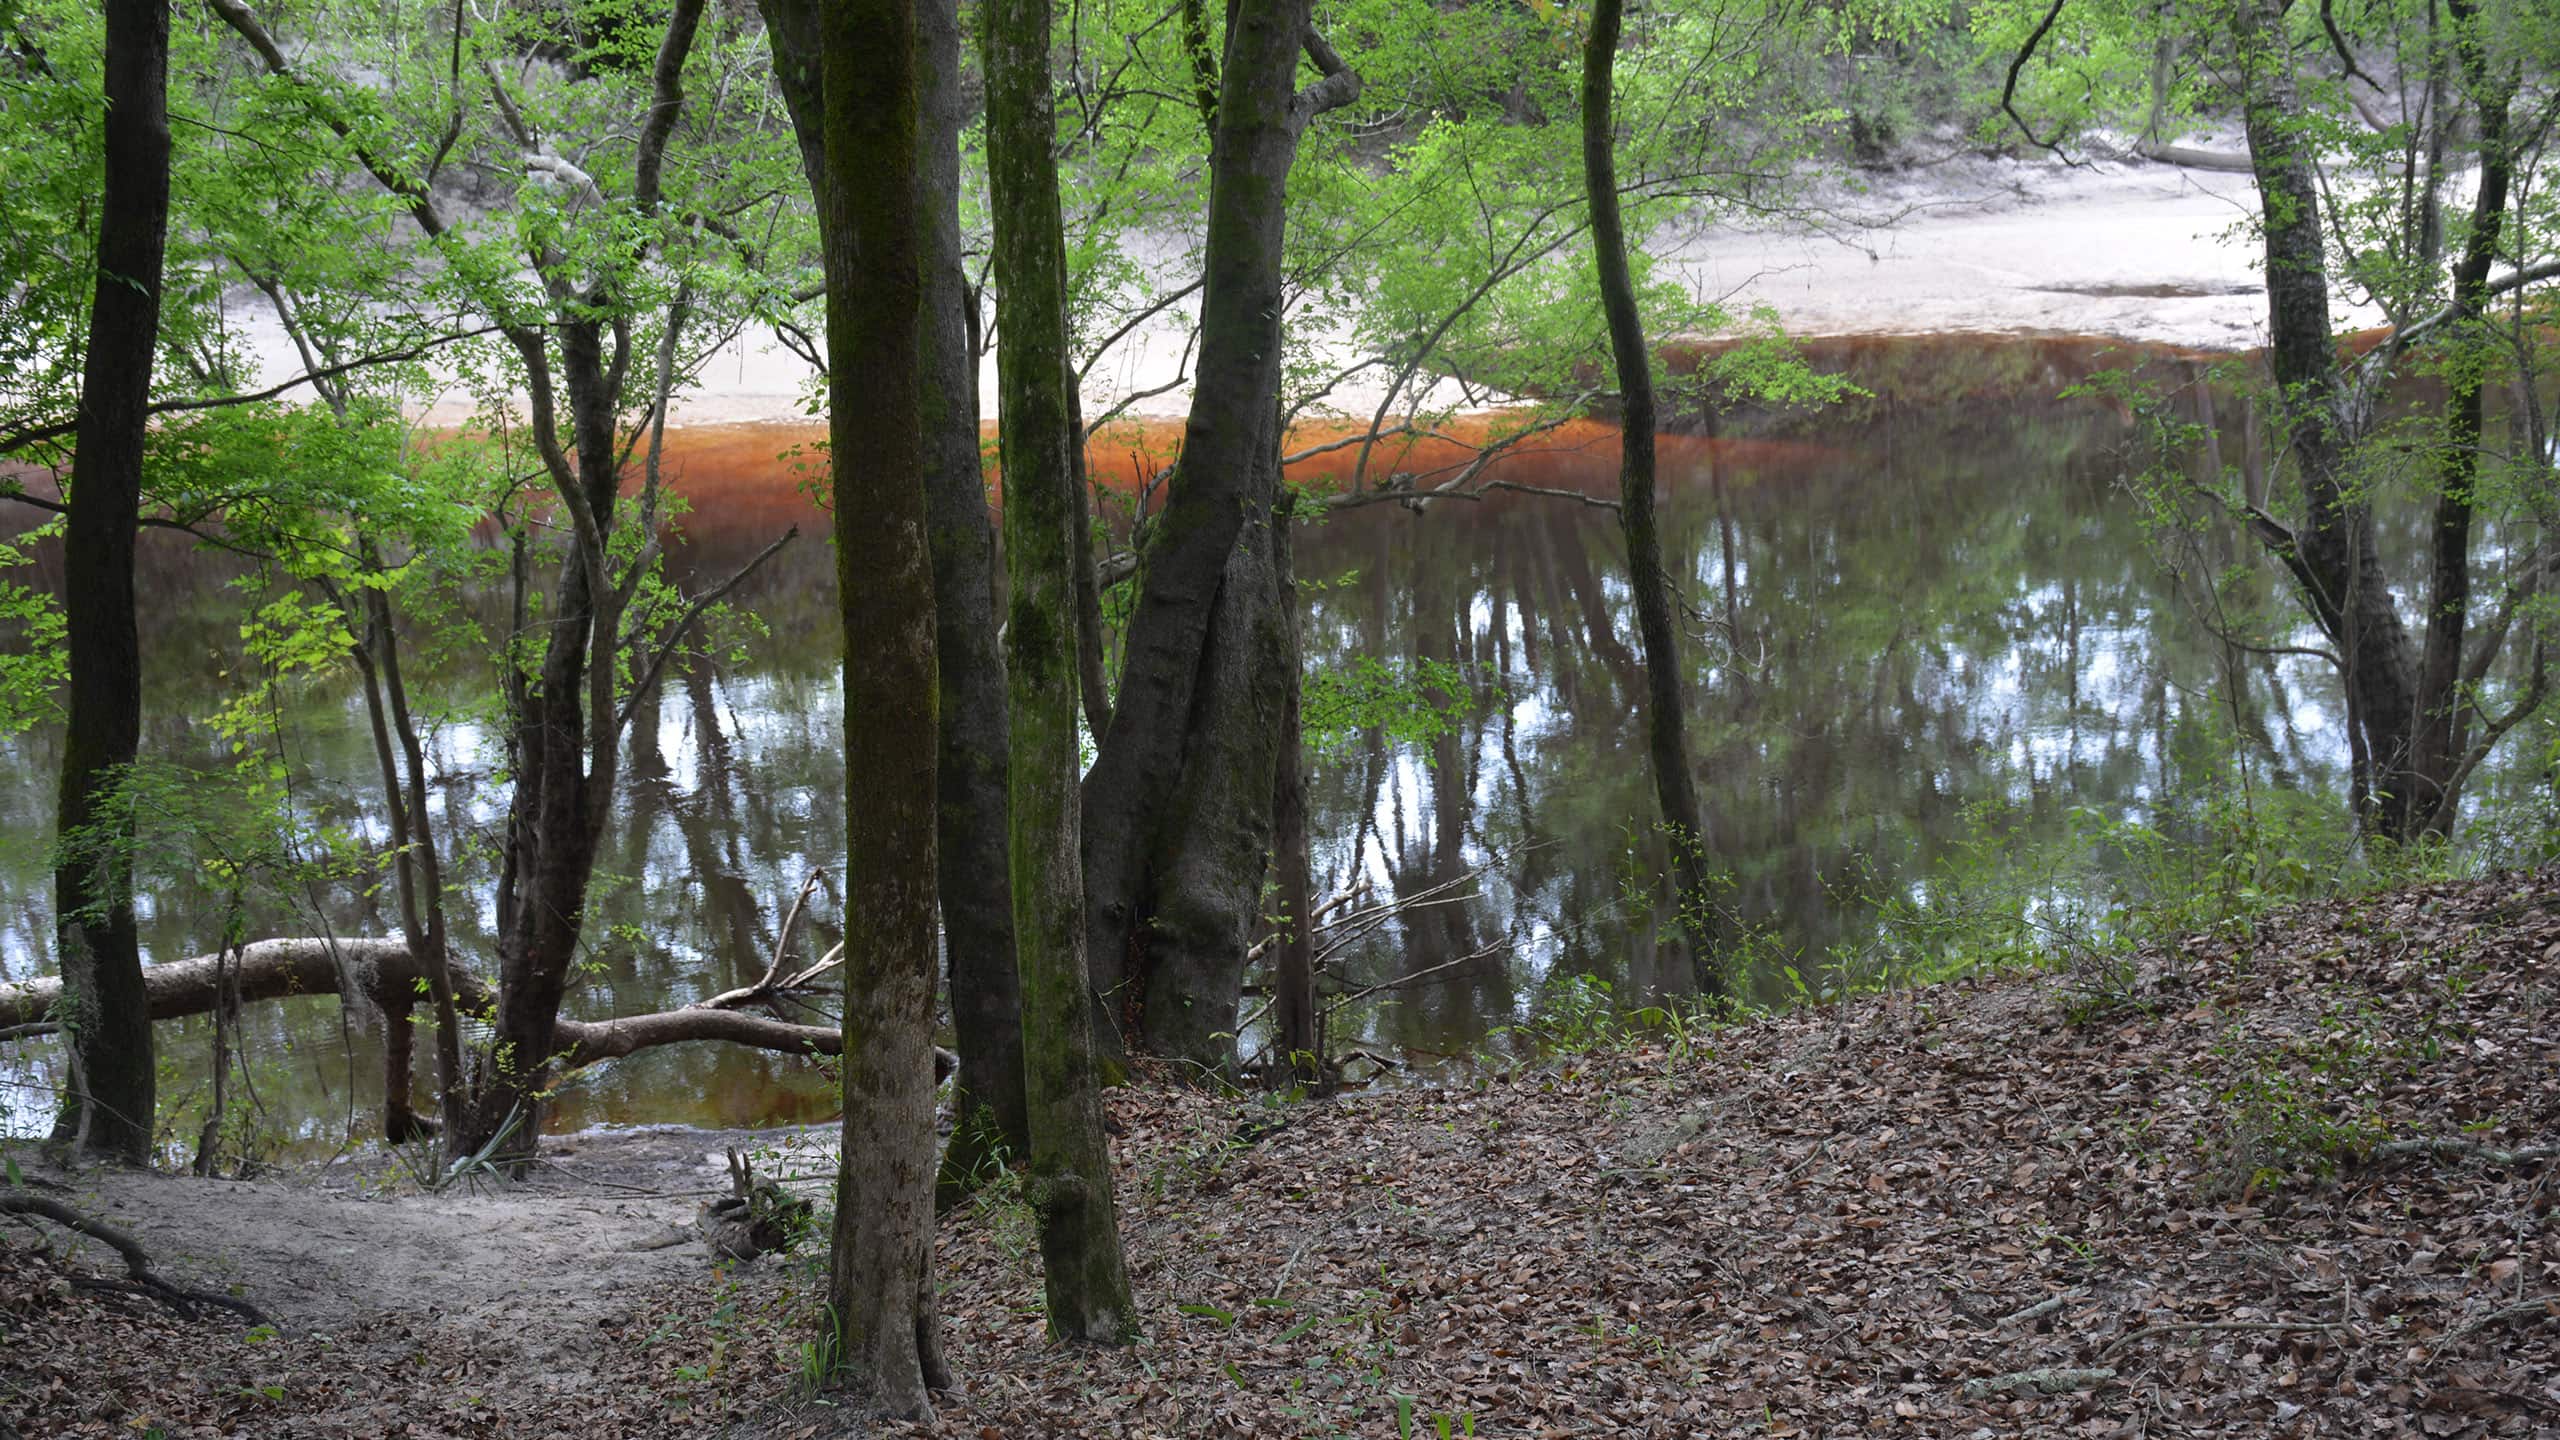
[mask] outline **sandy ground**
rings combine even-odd
[[[2261,343],[2265,317],[2253,246],[2244,226],[2257,201],[2248,176],[2104,160],[2072,168],[2044,162],[1963,157],[1873,176],[1827,192],[1819,219],[1753,229],[1722,227],[1656,236],[1655,253],[1696,292],[1740,310],[1765,303],[1790,331],[1813,335],[1957,330],[2102,334],[2210,349],[2242,349]],[[679,424],[806,420],[811,372],[767,334],[750,334],[721,349],[674,411]],[[1179,377],[1190,314],[1176,309],[1117,344],[1090,368],[1085,396],[1088,415]],[[235,317],[259,357],[262,384],[294,374],[294,353],[259,302],[244,302]],[[1188,393],[1178,387],[1132,405],[1133,415],[1180,415]],[[467,398],[453,394],[425,411],[428,423],[456,424],[470,413]],[[1378,392],[1354,383],[1333,397],[1345,412],[1366,413]],[[980,384],[989,419],[996,390],[992,355]],[[1296,339],[1345,354],[1337,342],[1302,335]]]
[[[125,1231],[149,1250],[158,1268],[176,1283],[237,1294],[263,1307],[289,1334],[328,1334],[385,1311],[514,1339],[522,1373],[558,1393],[585,1389],[592,1373],[581,1355],[598,1323],[629,1312],[635,1292],[709,1269],[712,1258],[692,1228],[699,1205],[728,1191],[724,1152],[731,1146],[762,1157],[759,1174],[823,1173],[833,1164],[832,1130],[711,1131],[662,1126],[591,1131],[546,1141],[542,1160],[528,1180],[422,1195],[393,1160],[376,1150],[275,1179],[230,1181],[102,1168],[57,1169],[32,1145],[11,1147],[10,1155],[54,1197]]]
[[[1767,304],[1790,331],[1810,335],[1968,330],[2097,334],[2208,349],[2242,349],[2263,343],[2266,313],[2254,239],[2245,228],[2258,203],[2251,177],[2140,163],[2094,162],[2079,168],[1967,158],[1875,178],[1864,190],[1836,197],[1834,221],[1755,231],[1716,230],[1662,248],[1666,260],[1694,289],[1736,305]]]

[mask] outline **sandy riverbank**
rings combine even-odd
[[[1766,304],[1791,332],[1808,335],[1966,331],[2093,334],[2208,349],[2246,349],[2261,342],[2266,314],[2247,222],[2257,203],[2249,177],[2142,163],[2097,162],[2073,168],[2042,160],[1992,160],[1969,155],[1872,176],[1830,190],[1820,219],[1754,228],[1720,227],[1658,235],[1654,248],[1672,275],[1738,312]],[[768,334],[749,334],[718,351],[673,416],[690,425],[808,420],[811,372]],[[1088,414],[1174,381],[1186,362],[1188,313],[1170,312],[1119,342],[1089,369]],[[236,317],[260,357],[261,384],[291,376],[294,355],[268,315],[252,304]],[[1128,412],[1138,416],[1179,416],[1188,394],[1178,387],[1139,401]],[[427,409],[427,422],[452,425],[468,417],[471,402],[457,391]],[[1333,397],[1343,412],[1366,415],[1378,390],[1354,382]],[[980,386],[991,419],[995,388],[992,357]]]

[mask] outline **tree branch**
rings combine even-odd
[[[21,1193],[0,1193],[0,1215],[35,1216],[104,1244],[118,1253],[126,1266],[126,1282],[192,1320],[197,1306],[211,1306],[231,1311],[254,1325],[271,1324],[268,1316],[254,1304],[234,1297],[175,1285],[154,1272],[147,1250],[124,1232],[49,1198]]]

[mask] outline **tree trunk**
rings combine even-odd
[[[371,735],[382,780],[394,851],[396,894],[404,937],[425,979],[435,1014],[439,1113],[443,1134],[460,1138],[469,1124],[469,1092],[462,1065],[459,1019],[449,963],[449,931],[444,907],[441,860],[427,804],[427,775],[422,743],[409,708],[390,603],[383,589],[369,585],[350,606],[357,639],[352,651],[362,675]],[[385,1133],[397,1142],[426,1132],[409,1104],[410,1014],[405,1004],[386,1008]],[[369,543],[363,548],[367,568],[380,572],[380,558]]]
[[[1141,904],[1147,924],[1134,945],[1126,992],[1136,1003],[1136,1030],[1147,1053],[1186,1062],[1196,1073],[1223,1079],[1232,1071],[1244,959],[1261,921],[1262,884],[1271,845],[1286,679],[1294,658],[1284,631],[1274,547],[1279,471],[1276,405],[1263,432],[1269,442],[1250,471],[1251,518],[1231,553],[1213,607],[1171,794],[1145,850]],[[1268,344],[1278,350],[1278,325],[1272,324]]]
[[[2470,697],[2465,694],[2465,640],[2471,600],[2470,545],[2488,366],[2478,357],[2464,356],[2448,367],[2445,423],[2430,544],[2431,586],[2419,671],[2417,731],[2408,768],[2412,833],[2447,839],[2453,830],[2460,801],[2459,779],[2469,744]],[[2453,345],[2483,343],[2472,331],[2487,308],[2487,277],[2501,245],[2513,173],[2508,111],[2516,86],[2512,80],[2490,76],[2472,7],[2458,0],[2448,7],[2464,81],[2479,116],[2480,180],[2461,254],[2452,269]]]
[[[1324,1077],[1318,1039],[1313,951],[1313,884],[1307,814],[1307,783],[1302,716],[1303,644],[1295,586],[1292,523],[1283,517],[1274,521],[1279,623],[1288,659],[1282,673],[1282,719],[1277,754],[1273,852],[1282,925],[1273,966],[1272,1020],[1276,1057],[1271,1073],[1303,1087],[1322,1084]]]
[[[2371,833],[2396,841],[2410,834],[2416,656],[2381,566],[2369,500],[2349,469],[2352,417],[2344,413],[2329,318],[2329,297],[2315,160],[2302,135],[2293,58],[2284,43],[2282,0],[2243,0],[2238,15],[2245,78],[2244,117],[2261,199],[2270,323],[2270,356],[2287,441],[2305,488],[2306,514],[2290,560],[2312,608],[2344,662],[2343,682],[2363,753],[2358,779],[2369,795],[2359,820]]]
[[[960,1078],[953,1106],[958,1117],[938,1187],[945,1202],[958,1197],[1004,1153],[1025,1154],[1030,1144],[1022,1082],[1021,1006],[1008,874],[1006,676],[995,623],[994,531],[986,501],[977,415],[976,299],[967,283],[958,218],[960,190],[958,140],[969,110],[960,82],[962,38],[952,0],[921,0],[918,12],[918,129],[922,328],[921,391],[925,500],[932,555],[940,696],[938,878]],[[824,98],[818,67],[818,0],[760,0],[777,75],[814,195],[825,195]]]
[[[1238,540],[1269,521],[1279,350],[1286,183],[1303,132],[1316,114],[1357,97],[1359,80],[1312,36],[1309,0],[1238,0],[1228,28],[1212,154],[1200,353],[1179,467],[1148,544],[1138,601],[1126,632],[1119,695],[1083,794],[1089,964],[1107,1016],[1125,1045],[1233,1065],[1233,1010],[1268,831],[1239,846],[1236,822],[1271,799],[1267,757],[1257,779],[1231,767],[1253,764],[1254,738],[1201,730],[1203,722],[1243,721],[1228,701],[1201,697],[1217,674],[1237,680],[1271,586],[1267,534],[1257,561]],[[1301,48],[1315,56],[1327,78],[1302,93],[1293,89]],[[1279,717],[1275,705],[1257,747],[1269,757]],[[1218,866],[1249,861],[1256,883]],[[1221,615],[1221,597],[1232,585],[1238,603]]]
[[[613,404],[600,326],[595,320],[572,320],[555,326],[575,448],[572,484],[595,520],[593,537],[572,533],[562,560],[553,604],[540,621],[549,634],[537,680],[522,698],[511,743],[516,780],[511,799],[498,900],[498,991],[490,1051],[475,1085],[470,1124],[448,1143],[460,1153],[476,1152],[513,1126],[496,1155],[516,1163],[531,1159],[540,1133],[543,1097],[551,1085],[557,1021],[583,932],[584,907],[616,779],[617,737],[597,732],[590,688],[591,643],[616,628],[600,607],[595,580],[611,537],[619,482]],[[537,378],[528,408],[547,415],[555,403]],[[537,340],[526,347],[528,365],[540,377],[546,367]]]
[[[55,875],[58,957],[66,988],[63,1018],[72,1032],[72,1076],[57,1134],[91,1154],[139,1166],[150,1158],[155,1120],[155,1066],[133,905],[133,809],[119,788],[139,752],[141,665],[134,593],[134,556],[170,197],[170,141],[166,108],[167,0],[106,0],[104,169],[95,290],[87,339],[64,546],[70,698],[57,813],[60,856]]]
[[[966,1185],[1002,1155],[1024,1155],[1032,1145],[1024,1091],[1022,1006],[1008,861],[1009,748],[1006,671],[995,624],[995,544],[980,457],[976,359],[970,340],[975,299],[967,282],[959,224],[960,168],[958,141],[970,108],[960,86],[962,42],[954,0],[919,0],[919,187],[923,321],[921,410],[940,684],[939,881],[956,1045],[962,1057],[953,1136],[942,1168],[946,1193]]]
[[[1006,546],[1010,591],[1007,630],[1013,742],[1011,873],[1021,972],[1026,1089],[1032,1127],[1027,1188],[1039,1216],[1049,1334],[1056,1339],[1125,1343],[1136,1338],[1136,1321],[1117,1224],[1110,1155],[1102,1115],[1086,966],[1080,847],[1078,715],[1080,684],[1075,528],[1079,511],[1067,357],[1063,228],[1054,162],[1049,0],[989,0],[981,12],[998,313]]]
[[[1645,682],[1648,750],[1676,892],[1670,935],[1684,957],[1664,966],[1667,977],[1692,972],[1699,992],[1718,997],[1729,992],[1729,982],[1711,951],[1713,925],[1703,822],[1686,752],[1677,632],[1656,524],[1656,405],[1648,350],[1631,280],[1615,172],[1612,97],[1622,0],[1595,0],[1582,75],[1582,145],[1600,293],[1622,398],[1621,520],[1627,546]]]
[[[820,15],[827,184],[818,195],[826,276],[833,508],[845,654],[847,884],[843,1085],[845,1108],[823,1345],[827,1373],[879,1412],[904,1418],[930,1415],[929,1389],[946,1383],[931,1277],[935,1148],[932,1045],[935,982],[937,693],[933,577],[926,537],[919,376],[922,341],[915,0],[833,0]]]

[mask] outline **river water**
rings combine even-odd
[[[1971,336],[1823,342],[1811,353],[1871,392],[1814,413],[1725,412],[1709,439],[1695,411],[1664,444],[1662,543],[1691,611],[1686,681],[1696,770],[1731,923],[1763,936],[1753,990],[1776,999],[1843,969],[1872,980],[1896,963],[1877,927],[1880,900],[1926,901],[1987,843],[2053,846],[2088,824],[2149,820],[2246,759],[2253,784],[2334,793],[2339,752],[2323,677],[2289,663],[2247,661],[2241,704],[2225,684],[2236,663],[2177,598],[2119,481],[2139,438],[2120,405],[2060,393],[2092,372],[2136,358],[2101,341]],[[1658,985],[1649,904],[1662,863],[1642,739],[1631,605],[1615,514],[1551,495],[1500,494],[1417,513],[1393,502],[1341,511],[1297,535],[1310,675],[1433,674],[1439,733],[1403,739],[1353,727],[1315,738],[1311,808],[1319,892],[1436,898],[1338,957],[1346,987],[1422,976],[1340,1014],[1335,1039],[1421,1059],[1467,1052],[1537,1011],[1562,976],[1592,975],[1632,998]],[[814,437],[786,426],[691,430],[673,438],[671,472],[694,503],[670,562],[691,584],[724,574],[795,522],[804,533],[736,596],[759,623],[682,665],[637,724],[572,1013],[593,1017],[679,1005],[755,978],[804,874],[837,863],[843,836],[833,560],[788,451]],[[147,752],[193,765],[219,758],[208,720],[239,665],[237,563],[154,535],[146,548]],[[742,1126],[817,1118],[832,1110],[825,1083],[796,1061],[716,1045],[663,1049],[583,1075],[555,1107],[555,1126],[663,1121]],[[378,1084],[366,1037],[344,1033],[333,1001],[252,1007],[255,1096],[279,1131],[313,1142],[362,1126]],[[438,670],[423,685],[452,712],[434,743],[447,772],[439,828],[477,838],[456,889],[458,954],[485,962],[491,925],[484,844],[503,816],[483,664]],[[41,731],[0,747],[0,979],[50,967],[46,842],[60,738]],[[359,700],[344,678],[294,694],[286,756],[307,819],[379,835]],[[174,845],[146,868],[143,941],[155,961],[214,949],[224,903],[195,856]],[[255,931],[391,935],[388,897],[339,883],[250,896]],[[1524,483],[1605,495],[1615,490],[1614,437],[1593,425],[1552,436],[1503,472]],[[55,1060],[40,1043],[0,1049],[0,1132],[44,1124]],[[1094,450],[1104,480],[1123,486],[1176,431],[1117,427]],[[165,1098],[200,1092],[208,1035],[195,1025],[164,1027]],[[794,949],[814,956],[841,933],[829,886]],[[2228,425],[2223,459],[2245,459],[2249,436]],[[2194,366],[2155,355],[2152,372],[2178,380]],[[1350,467],[1343,451],[1295,473]]]

